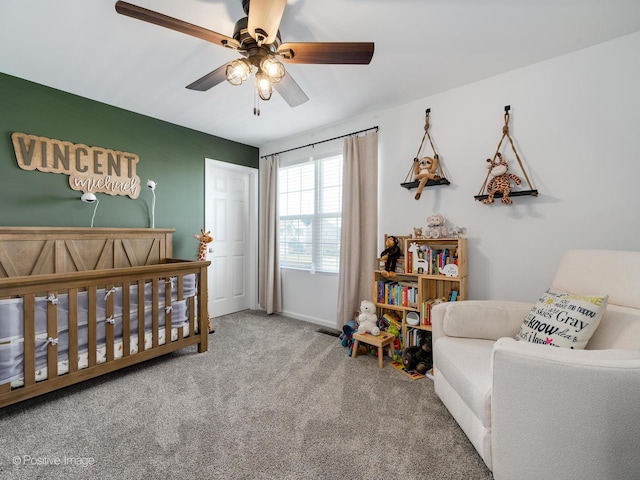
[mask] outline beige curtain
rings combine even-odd
[[[345,138],[343,150],[343,186],[339,280],[338,285],[338,308],[337,323],[339,329],[350,320],[358,309],[361,301],[372,299],[372,281],[377,255],[377,226],[378,204],[377,184],[378,160],[378,135],[376,130],[363,136],[350,136]]]
[[[279,237],[278,233],[279,225],[278,202],[278,178],[279,160],[278,156],[271,156],[264,159],[260,166],[260,203],[259,252],[259,305],[269,314],[282,311],[282,300],[281,279],[279,265]]]

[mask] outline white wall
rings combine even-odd
[[[637,183],[640,176],[640,65],[637,61],[640,44],[640,32],[599,45],[377,113],[361,116],[312,133],[261,146],[261,155],[301,145],[379,124],[379,230],[376,234],[381,248],[383,234],[409,234],[414,226],[425,226],[428,214],[441,213],[453,224],[466,227],[469,240],[469,298],[474,299],[498,299],[534,301],[550,283],[562,253],[571,248],[640,249],[640,190]],[[510,131],[533,186],[539,190],[539,197],[514,197],[512,207],[500,203],[485,205],[474,200],[486,177],[486,159],[492,157],[502,133],[504,106],[511,105]],[[287,314],[318,323],[335,324],[337,277],[324,278],[298,272],[296,278],[284,275],[284,303]],[[421,200],[414,200],[415,190],[409,191],[401,187],[422,138],[425,108],[432,108],[430,131],[451,185],[425,188]],[[501,150],[510,163],[511,171],[524,179],[510,148]],[[433,74],[425,64],[425,75]]]

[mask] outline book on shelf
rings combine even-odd
[[[382,316],[382,321],[388,326],[393,324],[395,326],[399,329],[403,328],[402,327],[402,318],[395,312],[385,312]]]
[[[378,280],[376,286],[376,299],[377,303],[412,308],[417,308],[418,288],[417,282],[406,282],[390,280],[386,279],[387,280]]]
[[[431,309],[433,305],[435,300],[431,298],[429,298],[423,302],[421,315],[422,321],[422,326],[427,326],[431,325]]]
[[[406,333],[406,340],[405,347],[418,346],[420,345],[422,331],[418,329],[408,329]]]

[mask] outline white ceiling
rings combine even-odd
[[[118,107],[239,142],[257,146],[358,115],[398,105],[560,55],[640,30],[640,0],[289,0],[280,27],[282,41],[375,41],[375,52],[370,66],[286,65],[288,71],[311,100],[291,109],[276,92],[269,102],[260,102],[261,116],[253,116],[254,98],[251,82],[235,88],[225,82],[205,92],[187,90],[185,86],[237,56],[233,51],[175,31],[116,14],[114,0],[1,0],[0,5],[0,72],[26,79]],[[232,37],[235,21],[244,16],[240,0],[128,0],[133,3]]]

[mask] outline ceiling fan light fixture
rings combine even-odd
[[[272,83],[278,83],[284,76],[286,72],[284,67],[282,63],[278,60],[270,56],[266,56],[261,60],[260,69],[267,74]]]
[[[272,82],[267,74],[266,74],[260,70],[255,74],[256,80],[256,88],[258,95],[262,100],[267,101],[270,99],[273,92]]]
[[[237,59],[232,61],[227,65],[226,70],[226,78],[229,83],[236,86],[241,85],[245,81],[246,81],[252,69],[251,64],[245,59]]]

